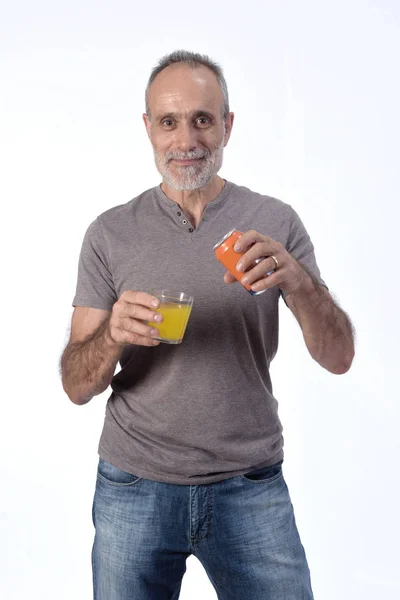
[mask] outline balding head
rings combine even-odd
[[[178,65],[185,65],[193,69],[204,67],[214,74],[221,91],[223,100],[222,105],[222,115],[225,120],[229,113],[229,96],[226,81],[221,67],[214,61],[206,55],[182,50],[179,50],[163,57],[152,71],[146,89],[145,98],[146,108],[146,112],[151,118],[151,110],[149,100],[150,89],[153,83],[165,69],[171,66]]]

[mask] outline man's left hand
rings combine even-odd
[[[250,284],[253,291],[265,290],[277,286],[283,291],[289,294],[297,290],[308,276],[306,272],[281,243],[261,234],[254,230],[249,230],[241,236],[234,246],[235,251],[244,253],[242,257],[238,257],[237,270],[244,273],[247,280],[241,279],[242,284]],[[228,270],[224,276],[224,282],[233,283],[237,281]],[[264,259],[255,265],[255,261],[260,258]],[[279,262],[277,268],[273,257]],[[267,273],[275,269],[274,273],[267,275]]]

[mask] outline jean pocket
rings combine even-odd
[[[99,459],[97,477],[109,484],[117,486],[127,486],[132,485],[138,482],[141,478],[133,474],[123,471],[104,460],[100,458]]]
[[[278,463],[260,468],[241,475],[241,478],[249,482],[259,484],[272,482],[276,480],[282,476],[282,465],[283,461],[279,461]]]

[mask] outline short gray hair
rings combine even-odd
[[[211,70],[216,76],[223,95],[223,118],[226,119],[229,113],[229,100],[227,84],[222,69],[219,64],[206,55],[183,50],[177,50],[163,57],[152,71],[145,92],[145,98],[146,112],[150,117],[150,111],[148,99],[150,86],[159,73],[169,66],[174,64],[183,63],[188,65],[193,69],[200,66],[203,66]]]

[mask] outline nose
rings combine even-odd
[[[177,131],[176,140],[177,146],[182,150],[187,151],[193,149],[197,147],[197,137],[195,128],[191,124],[187,123],[181,123]]]

